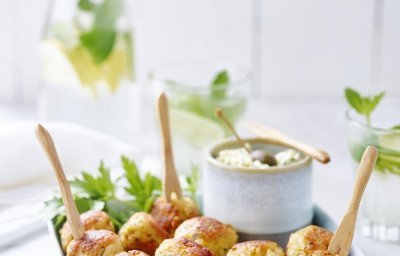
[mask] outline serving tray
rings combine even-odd
[[[333,232],[337,229],[337,224],[332,220],[326,212],[322,210],[319,206],[315,205],[314,208],[314,214],[312,224],[325,228]],[[51,220],[48,223],[48,229],[51,237],[53,241],[57,246],[59,256],[66,256],[63,252],[57,231]],[[287,235],[282,236],[278,235],[271,235],[270,239],[282,244],[286,244],[287,241],[282,241],[287,239]],[[351,250],[349,256],[365,256],[357,247],[353,245]],[[257,240],[257,237],[252,238]],[[243,239],[243,235],[240,237]],[[245,237],[249,235],[244,235]]]

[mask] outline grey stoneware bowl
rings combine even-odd
[[[313,215],[312,184],[312,162],[309,156],[302,155],[299,161],[286,165],[260,168],[228,166],[215,159],[221,150],[236,148],[240,147],[236,140],[228,140],[216,144],[210,148],[206,157],[207,163],[203,171],[203,210],[205,215],[215,218],[225,223],[230,223],[241,233],[257,235],[272,234],[285,234],[296,230],[311,223]],[[281,145],[273,144],[258,138],[250,138],[243,141],[250,144],[253,150],[258,149],[266,150],[272,153],[276,153],[290,148]]]

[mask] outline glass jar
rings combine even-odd
[[[400,202],[399,198],[400,192],[400,130],[396,129],[386,129],[374,127],[365,124],[361,118],[352,111],[347,111],[348,140],[355,171],[357,169],[363,152],[368,145],[374,145],[379,150],[379,156],[375,167],[363,197],[359,215],[359,227],[363,235],[383,241],[396,242],[400,242]],[[398,107],[391,109],[386,109],[374,117],[374,123],[382,127],[393,127],[394,124],[389,124],[384,120],[388,117],[398,117]]]
[[[170,120],[174,154],[178,172],[185,175],[189,175],[194,168],[198,168],[200,163],[204,158],[204,149],[211,144],[231,134],[224,124],[215,115],[215,108],[222,108],[228,119],[234,124],[238,121],[245,111],[246,105],[246,95],[250,87],[250,75],[248,71],[241,68],[223,64],[216,64],[200,62],[193,62],[189,63],[177,63],[160,67],[153,70],[150,74],[150,80],[156,92],[162,91],[166,92],[169,100],[170,112]],[[228,79],[221,83],[215,83],[215,76],[221,72],[226,72]]]
[[[51,0],[45,30],[41,46],[41,79],[43,83],[39,105],[39,112],[42,119],[52,121],[72,122],[78,124],[125,139],[132,139],[134,132],[140,128],[140,97],[139,86],[134,86],[133,57],[133,36],[128,14],[127,1],[123,0]]]

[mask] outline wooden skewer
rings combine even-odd
[[[63,170],[51,136],[45,128],[39,124],[36,128],[36,135],[54,170],[56,174],[57,179],[60,189],[66,212],[67,220],[70,226],[73,237],[77,240],[83,237],[85,233],[85,231],[81,221],[79,213],[74,202],[70,187]]]
[[[337,230],[333,236],[330,242],[329,246],[328,251],[331,255],[348,256],[353,238],[357,214],[362,196],[367,184],[376,162],[378,156],[378,152],[376,148],[370,145],[365,151],[362,157],[359,168],[356,178],[354,188],[353,195],[347,212],[343,218]]]
[[[320,162],[325,164],[329,162],[330,158],[328,153],[322,150],[296,140],[279,131],[269,128],[255,122],[247,122],[246,125],[250,131],[257,135],[274,143],[278,143],[284,145],[294,148],[310,156]]]
[[[157,102],[158,116],[159,123],[161,131],[163,146],[164,167],[163,178],[163,193],[165,198],[167,202],[171,202],[171,194],[174,193],[176,194],[177,198],[182,198],[182,194],[177,173],[175,167],[173,158],[173,154],[171,142],[171,138],[169,120],[168,101],[167,97],[165,93],[161,93],[158,98]]]
[[[244,142],[240,137],[231,123],[225,116],[222,109],[220,108],[216,108],[215,111],[215,115],[222,120],[231,131],[234,135],[241,146],[246,149],[246,150],[250,155],[252,151],[249,145]]]

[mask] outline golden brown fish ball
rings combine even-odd
[[[175,232],[175,238],[179,238],[183,237],[195,242],[209,249],[216,256],[222,256],[226,255],[229,250],[238,240],[238,236],[235,230],[231,225],[227,225],[220,222],[214,219],[207,217],[201,216],[203,217],[196,217],[185,221],[179,226]]]
[[[144,212],[138,212],[131,216],[127,222],[122,226],[119,232],[125,250],[137,250],[142,251],[150,255],[154,255],[155,251],[162,241],[168,238],[168,233],[153,219],[151,215]]]
[[[289,241],[287,245],[286,256],[309,256],[314,252],[318,250],[326,251],[328,248],[331,239],[334,234],[329,231],[321,227],[310,225],[291,234]]]
[[[163,229],[167,231],[172,238],[176,229],[182,222],[186,220],[194,217],[199,216],[199,211],[195,203],[191,198],[185,197],[180,199],[173,196],[171,199],[171,202],[167,202],[164,197],[159,197],[154,203],[152,209],[151,214],[155,221],[161,225]]]
[[[119,253],[124,251],[123,247],[122,242],[117,234],[111,231],[107,230],[88,230],[81,239],[77,240],[72,240],[67,247],[67,256],[113,256]]]
[[[115,228],[109,216],[105,212],[101,211],[89,211],[81,214],[80,216],[83,226],[85,230],[109,230],[115,232]],[[73,239],[72,233],[69,225],[66,221],[60,231],[60,235],[62,247],[65,252],[68,245]]]
[[[230,249],[227,255],[228,256],[280,256],[284,256],[284,250],[276,243],[271,241],[267,241],[258,240],[254,241],[249,241],[236,244]]]
[[[120,253],[115,256],[149,256],[149,255],[143,252],[136,250],[130,250],[132,251],[124,252]]]
[[[160,246],[156,251],[155,256],[173,256],[171,255],[178,256],[213,256],[213,253],[205,247],[196,243],[185,238],[181,238],[177,239],[171,238],[173,239],[168,239],[163,241]]]

